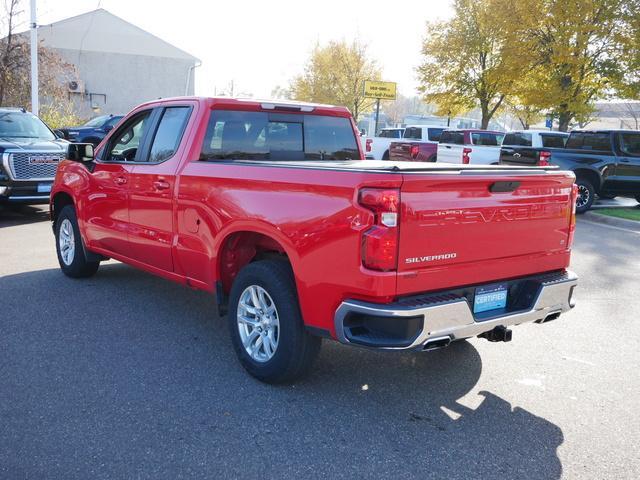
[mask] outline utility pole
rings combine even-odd
[[[375,123],[374,132],[373,137],[377,136],[379,119],[380,102],[380,98],[377,98],[376,104]]]
[[[31,110],[33,114],[37,116],[39,113],[38,77],[38,45],[37,34],[36,11],[36,0],[31,0],[30,5],[30,15],[31,19],[30,26],[31,72]]]

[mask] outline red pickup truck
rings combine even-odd
[[[266,382],[292,381],[309,369],[324,336],[351,345],[394,350],[429,350],[478,335],[493,341],[510,341],[509,325],[552,320],[572,307],[576,276],[568,270],[575,223],[574,174],[545,167],[483,167],[363,160],[356,127],[347,109],[317,105],[213,98],[176,98],[145,103],[128,114],[94,151],[91,145],[70,144],[67,159],[60,163],[52,190],[51,213],[60,268],[70,278],[95,275],[102,260],[113,258],[149,272],[215,294],[221,310],[227,312],[230,335],[241,364],[253,375]]]

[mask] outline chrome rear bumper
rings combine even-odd
[[[506,327],[529,322],[543,322],[553,319],[574,307],[573,292],[577,284],[578,275],[568,270],[563,272],[523,279],[522,282],[532,282],[529,307],[513,311],[504,311],[494,316],[479,319],[474,316],[467,297],[453,294],[426,295],[423,299],[387,304],[379,304],[350,300],[344,301],[336,311],[334,320],[337,339],[342,343],[391,350],[414,349],[423,349],[427,343],[443,339],[456,340],[476,336],[500,326]],[[397,320],[414,321],[421,325],[417,328],[416,333],[406,338],[398,338],[394,345],[394,339],[380,341],[379,335],[369,343],[356,335],[345,321],[355,315],[371,318],[390,324]]]

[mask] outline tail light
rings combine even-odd
[[[419,153],[419,146],[417,145],[412,145],[410,148],[410,154],[411,158],[416,159]]]
[[[371,152],[372,150],[372,144],[373,140],[371,139],[366,139],[366,144],[365,146],[366,152]]]
[[[551,152],[547,151],[540,151],[538,165],[541,166],[549,166],[550,164]]]
[[[374,213],[374,225],[363,233],[362,240],[362,263],[364,267],[374,270],[383,271],[397,270],[398,242],[398,222],[399,200],[400,194],[398,189],[363,188],[359,192],[358,204]]]
[[[465,148],[463,149],[462,162],[464,164],[469,164],[470,162],[470,158],[469,154],[473,151],[472,150],[471,148]]]
[[[578,187],[575,183],[572,185],[571,198],[571,204],[569,228],[569,231],[567,243],[567,248],[571,248],[573,244],[576,226],[576,204],[578,196]]]

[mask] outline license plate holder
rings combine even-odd
[[[51,192],[52,184],[48,183],[39,183],[37,186],[37,192],[40,193],[49,193]]]
[[[474,299],[474,305],[473,310],[474,314],[497,310],[506,308],[508,293],[508,289],[506,284],[495,284],[476,288]]]

